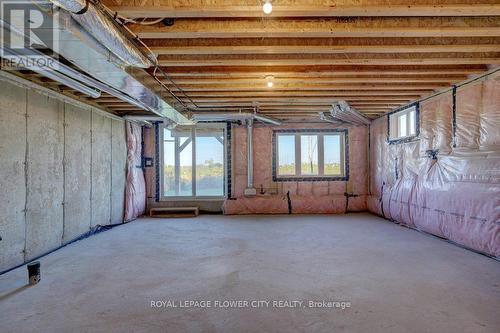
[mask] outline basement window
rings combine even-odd
[[[389,114],[388,119],[388,131],[389,143],[395,143],[411,141],[413,139],[418,136],[418,132],[419,124],[418,103],[412,105],[401,110],[399,110]]]
[[[163,127],[161,131],[161,151],[163,164],[162,166],[161,179],[163,197],[170,199],[209,198],[219,199],[225,196],[226,153],[225,124],[212,123],[208,124],[199,124],[194,127],[178,127],[171,129]]]
[[[273,132],[273,181],[316,181],[339,180],[348,180],[348,147],[347,142],[348,134],[347,130],[277,130]]]

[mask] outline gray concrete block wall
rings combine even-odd
[[[77,106],[4,81],[0,81],[0,238],[0,271],[13,267],[59,246],[90,230],[91,226],[123,222],[126,152],[125,125],[123,121],[109,118],[96,109]]]

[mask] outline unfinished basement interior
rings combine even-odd
[[[0,332],[500,332],[500,3],[496,0],[140,0],[0,0]]]

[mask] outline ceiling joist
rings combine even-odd
[[[480,74],[500,64],[500,2],[493,0],[340,0],[332,2],[321,0],[274,0],[271,16],[263,14],[261,0],[103,0],[103,4],[117,13],[119,18],[135,18],[125,23],[145,44],[144,50],[150,50],[158,56],[158,65],[167,75],[159,74],[158,79],[180,99],[175,99],[152,76],[154,69],[134,70],[134,75],[154,90],[179,111],[248,110],[258,105],[259,112],[283,119],[319,119],[318,112],[329,112],[332,104],[339,100],[345,100],[368,117],[375,117],[420,98]],[[112,113],[141,115],[149,113],[103,92],[100,98],[93,100],[67,87],[28,72],[24,74],[54,89],[101,106]],[[271,87],[266,86],[270,79],[273,83]],[[170,19],[160,22],[157,18]]]
[[[330,38],[334,37],[363,38],[414,37],[500,37],[500,18],[489,16],[487,17],[409,17],[387,18],[368,17],[348,18],[308,19],[266,19],[262,20],[248,19],[179,19],[171,26],[166,26],[160,23],[155,25],[143,25],[135,24],[130,26],[133,32],[144,39],[159,38]]]
[[[268,17],[276,18],[281,17],[358,17],[369,16],[390,17],[397,16],[401,17],[412,16],[481,16],[500,15],[500,5],[494,2],[475,4],[464,1],[460,4],[441,4],[434,2],[424,4],[412,1],[396,4],[391,4],[386,1],[373,1],[369,4],[350,1],[336,1],[330,5],[325,5],[324,1],[307,1],[308,5],[301,5],[291,1],[281,1],[273,6],[273,12]],[[133,0],[120,1],[120,6],[109,0],[105,2],[111,10],[119,12],[121,15],[132,18],[158,18],[162,17],[177,18],[259,18],[264,17],[261,6],[257,5],[255,1],[225,1],[225,5],[216,5],[211,1],[185,1],[181,2],[170,0],[166,0],[152,1],[144,1],[139,5]]]

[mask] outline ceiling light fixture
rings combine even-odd
[[[266,76],[267,86],[268,88],[272,88],[273,86],[273,84],[274,76],[270,75],[268,76]]]
[[[265,1],[263,5],[263,12],[268,15],[269,14],[272,12],[273,8],[271,0],[265,0]]]

